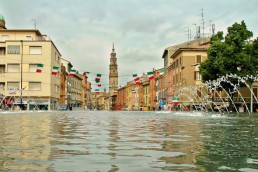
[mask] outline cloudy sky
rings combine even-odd
[[[36,21],[36,27],[41,33],[49,36],[53,41],[61,53],[63,58],[70,60],[75,69],[81,72],[85,71],[106,74],[103,78],[103,83],[108,83],[109,62],[110,54],[112,50],[112,43],[114,42],[117,55],[120,85],[124,85],[131,78],[126,75],[151,71],[153,68],[158,69],[163,67],[163,62],[162,55],[165,48],[188,40],[187,27],[191,30],[192,39],[196,32],[196,26],[202,26],[202,18],[201,14],[203,8],[203,13],[205,33],[210,33],[210,23],[215,24],[215,32],[220,31],[226,31],[227,27],[236,22],[245,21],[249,30],[253,31],[255,37],[258,37],[258,24],[257,20],[258,14],[258,0],[215,0],[125,0],[40,0],[0,0],[0,13],[5,17],[7,29],[34,29],[34,21]]]

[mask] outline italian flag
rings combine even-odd
[[[90,72],[85,72],[84,71],[83,76],[87,76],[85,75],[90,74]]]
[[[41,73],[43,68],[43,64],[37,64],[36,72],[39,73]]]
[[[151,72],[147,72],[147,73],[149,80],[154,79],[154,76],[152,70]]]
[[[132,77],[133,75],[134,80],[137,85],[140,85],[140,76],[139,78],[137,74],[133,74]]]
[[[57,75],[57,73],[59,69],[59,67],[55,66],[53,66],[52,71],[52,75]]]
[[[132,93],[136,93],[137,92],[133,89],[132,88]]]
[[[177,97],[173,97],[172,99],[172,103],[176,105],[179,104],[179,98]]]
[[[99,83],[100,81],[101,74],[97,74],[95,79],[96,83]]]
[[[69,76],[74,76],[76,72],[76,70],[71,70],[69,74]]]
[[[95,89],[95,93],[98,94],[99,94],[99,89]]]
[[[140,77],[138,77],[134,79],[135,83],[138,85],[140,85],[141,81],[140,83]]]
[[[163,76],[166,70],[167,69],[161,69],[159,75],[159,76]]]
[[[114,93],[118,93],[118,89],[114,89]]]
[[[183,65],[181,65],[179,66],[180,70],[184,70],[185,68],[185,66]]]
[[[192,67],[195,66],[199,65],[199,63],[196,63],[191,65]]]

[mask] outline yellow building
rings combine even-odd
[[[149,111],[150,109],[150,83],[148,78],[146,76],[142,82],[142,86],[143,100],[143,110],[145,111]]]
[[[82,107],[83,104],[84,106],[84,98],[81,97],[84,97],[83,79],[81,75],[79,74],[75,74],[74,76],[70,77],[71,79],[71,102],[69,102],[73,105],[71,106],[78,107]]]
[[[58,71],[56,76],[51,75],[53,66],[56,66],[60,68],[60,61],[61,55],[57,48],[48,36],[41,34],[39,30],[29,29],[5,29],[5,22],[1,21],[0,24],[0,71],[1,71],[0,84],[4,88],[1,92],[5,98],[12,99],[14,104],[20,105],[22,109],[55,109],[58,104],[60,96],[60,76]],[[36,74],[37,64],[43,64],[42,72]]]
[[[71,102],[71,77],[69,76],[69,72],[70,72],[73,66],[68,60],[61,58],[61,68],[62,68],[61,72],[60,89],[61,87],[60,94],[60,104],[70,104]]]
[[[173,80],[174,96],[179,97],[180,97],[179,101],[182,106],[187,107],[185,106],[190,106],[194,104],[197,104],[202,101],[200,99],[204,94],[201,92],[206,91],[206,95],[207,94],[207,90],[203,90],[201,89],[203,88],[196,89],[200,85],[202,84],[202,80],[201,76],[199,72],[199,64],[207,59],[207,50],[210,45],[209,42],[208,42],[197,45],[193,45],[185,48],[178,48],[171,56],[171,64],[170,68],[172,68],[171,73],[173,77]],[[193,91],[192,87],[193,88],[195,89],[193,93]],[[195,96],[198,95],[198,97]]]

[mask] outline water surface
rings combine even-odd
[[[225,116],[220,114],[188,113],[178,112],[174,113],[142,112],[119,112],[97,111],[70,111],[68,112],[58,112],[0,113],[0,171],[96,171],[107,171],[111,172],[120,171],[124,172],[141,171],[151,172],[152,171],[245,171],[258,172],[258,115]]]

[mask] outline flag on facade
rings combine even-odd
[[[114,89],[114,93],[118,93],[118,89]]]
[[[76,72],[76,70],[72,70],[69,72],[69,76],[74,76]]]
[[[137,92],[133,89],[132,88],[132,93],[136,93]]]
[[[161,69],[159,75],[159,76],[163,76],[166,70],[167,69]]]
[[[180,70],[184,70],[185,68],[185,66],[183,65],[179,65]]]
[[[147,73],[149,80],[154,79],[154,76],[152,71],[148,72]]]
[[[193,67],[194,66],[198,66],[199,64],[200,63],[196,63],[191,65]]]
[[[140,77],[136,77],[134,80],[137,85],[140,85],[141,81],[140,83]]]
[[[84,71],[83,76],[86,76],[91,73],[89,72],[85,72]]]
[[[53,65],[52,71],[52,75],[57,75],[59,68],[60,67],[54,66]]]
[[[132,75],[134,78],[138,76],[137,74],[134,74]]]
[[[101,84],[97,84],[98,87],[101,87]]]
[[[39,73],[41,73],[43,68],[43,64],[37,64],[36,72]]]
[[[140,85],[140,76],[139,78],[137,74],[133,74],[132,77],[133,75],[134,80],[137,85]]]

